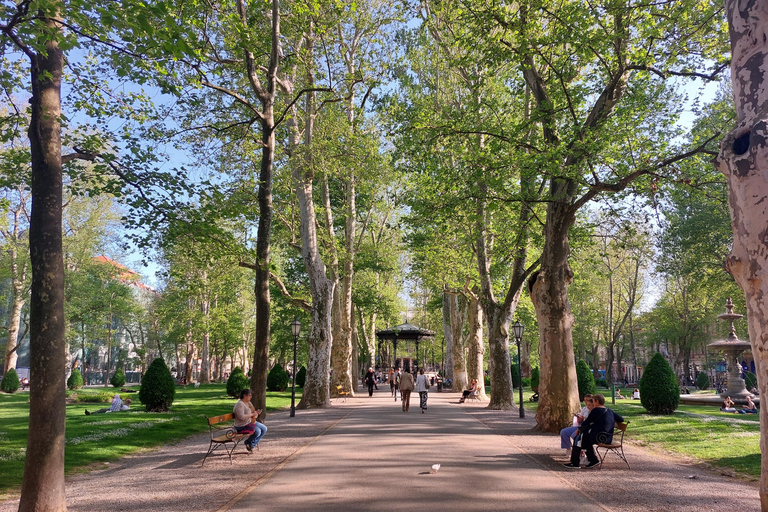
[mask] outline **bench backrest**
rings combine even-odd
[[[625,431],[627,427],[629,422],[621,423],[620,422],[616,422],[615,424],[615,428],[623,432]]]
[[[232,413],[222,415],[209,417],[207,417],[209,426],[212,426],[219,423],[234,420],[234,414]]]

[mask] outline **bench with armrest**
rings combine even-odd
[[[222,424],[234,421],[234,413],[232,413],[217,416],[207,417],[210,431],[210,445],[202,464],[203,466],[205,461],[210,454],[222,446],[229,456],[230,462],[232,464],[232,454],[238,445],[245,439],[251,436],[253,432],[243,433],[238,433],[234,427],[233,422],[224,427]],[[227,448],[231,443],[231,449]]]
[[[609,452],[613,452],[622,460],[626,463],[629,469],[631,469],[623,450],[623,443],[625,432],[629,422],[620,423],[616,421],[615,425],[615,429],[612,441],[610,444],[604,443],[599,443],[595,445],[595,450],[600,460],[600,467],[602,470],[602,465],[605,458]],[[602,455],[600,451],[601,447],[604,450]]]
[[[474,390],[467,396],[467,400],[478,400],[479,402],[479,393],[477,389],[475,390]]]
[[[342,386],[337,384],[336,388],[337,392],[337,402],[341,401],[342,399],[345,403],[346,401],[348,396],[350,396],[350,392],[348,391],[344,391]]]

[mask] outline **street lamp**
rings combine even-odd
[[[295,417],[295,387],[297,368],[296,370],[297,362],[297,344],[301,329],[301,323],[297,317],[295,317],[294,321],[290,324],[291,332],[294,338],[293,351],[293,370],[291,406],[290,413],[290,417]]]
[[[520,344],[525,328],[523,324],[516,320],[512,327],[513,335],[516,341],[518,354],[519,387],[519,417],[524,419],[525,415],[523,401],[523,396],[521,354]]]

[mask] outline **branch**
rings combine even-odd
[[[62,156],[62,164],[68,163],[74,160],[78,160],[95,161],[98,155],[94,154],[87,153],[79,151],[75,147],[75,153],[68,154]]]
[[[290,303],[307,311],[311,311],[312,307],[310,303],[303,299],[298,299],[292,296],[284,284],[276,274],[270,272],[270,277],[273,282],[277,285],[283,295],[287,298]]]
[[[293,106],[305,93],[312,92],[332,92],[332,89],[323,87],[321,88],[307,88],[303,89],[296,94],[293,99],[280,116],[275,122],[274,125],[275,127],[279,126],[284,119],[288,112]]]
[[[227,95],[231,97],[243,105],[250,110],[260,118],[258,119],[264,120],[264,117],[262,113],[252,105],[249,101],[239,94],[229,89],[211,83],[206,80],[201,81],[202,85],[213,89]]]
[[[728,60],[717,67],[712,73],[708,74],[697,72],[666,70],[661,70],[652,66],[640,65],[631,65],[626,68],[630,70],[645,71],[653,73],[663,79],[673,76],[688,77],[699,78],[710,81],[713,81],[719,78],[720,73],[721,73],[730,67],[731,61]]]

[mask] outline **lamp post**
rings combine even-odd
[[[518,355],[519,387],[519,417],[524,419],[525,415],[523,401],[522,372],[520,343],[525,329],[524,325],[517,320],[512,326],[513,334],[515,338],[517,346]]]
[[[296,316],[294,320],[290,325],[291,331],[294,338],[293,350],[292,393],[291,402],[290,417],[295,417],[295,388],[297,368],[296,370],[297,362],[297,344],[301,329],[301,323]]]

